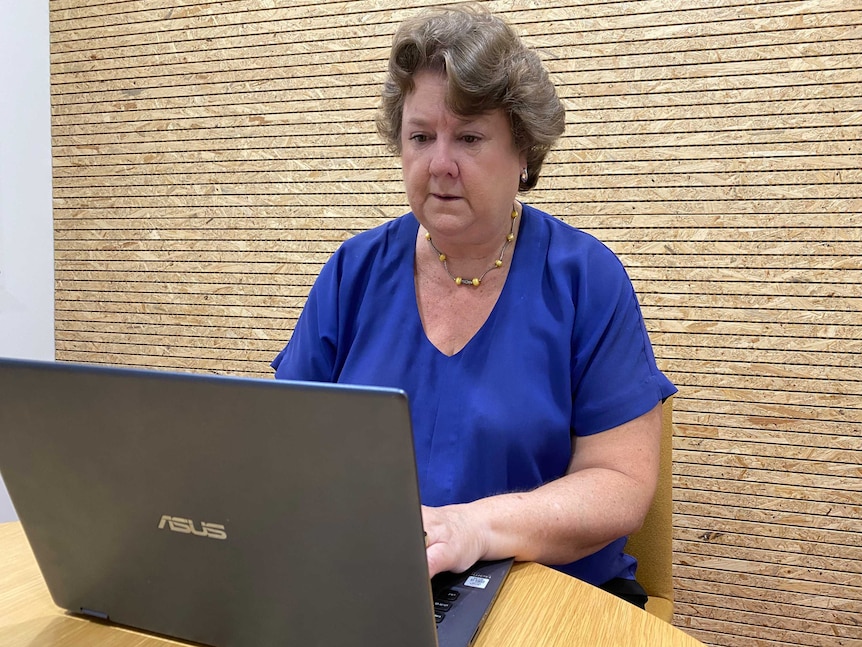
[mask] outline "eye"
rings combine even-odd
[[[481,138],[479,136],[475,135],[463,135],[461,139],[466,143],[468,144],[472,144],[477,143],[479,142]]]
[[[419,143],[426,143],[430,138],[425,134],[419,133],[411,135],[409,139],[414,142]]]

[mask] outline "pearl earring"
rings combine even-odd
[[[526,183],[528,180],[528,172],[526,167],[524,167],[521,172],[520,177],[520,179],[522,183]]]

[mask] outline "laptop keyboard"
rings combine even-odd
[[[464,647],[472,645],[512,564],[513,559],[486,562],[479,562],[463,573],[446,572],[435,575],[431,580],[431,589],[438,637],[439,647]]]
[[[434,576],[431,581],[432,593],[434,605],[435,620],[438,625],[445,620],[446,616],[456,608],[459,600],[462,596],[462,592],[457,589],[463,589],[465,578],[469,576],[469,573],[461,573],[443,572]]]
[[[436,588],[432,586],[434,606],[435,622],[439,625],[445,618],[447,613],[450,612],[460,596],[459,592],[447,586]]]

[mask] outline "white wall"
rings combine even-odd
[[[0,0],[0,356],[49,360],[54,358],[53,268],[53,231],[51,187],[49,44],[48,0]],[[0,522],[14,520],[16,516],[4,485],[0,479]]]

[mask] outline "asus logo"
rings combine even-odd
[[[189,519],[167,515],[163,515],[160,520],[158,528],[163,529],[167,528],[171,531],[184,534],[192,534],[198,536],[221,540],[227,539],[227,536],[224,525],[220,524],[204,522],[200,523],[201,529],[196,528],[195,522]]]

